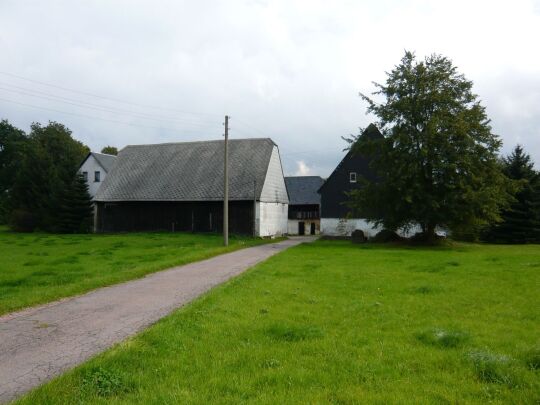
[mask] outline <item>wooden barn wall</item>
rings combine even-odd
[[[349,199],[346,193],[362,188],[360,182],[355,183],[351,183],[349,179],[349,174],[353,172],[357,173],[358,180],[362,176],[372,182],[375,178],[369,167],[369,160],[360,155],[353,155],[350,151],[320,189],[321,199],[321,218],[344,218],[351,212],[346,204]]]
[[[157,231],[221,232],[223,228],[223,202],[211,202],[138,202],[98,203],[97,222],[97,232]],[[254,205],[253,201],[230,201],[229,206],[229,232],[238,234],[253,235],[253,211]]]

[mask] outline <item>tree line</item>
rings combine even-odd
[[[460,73],[448,58],[440,55],[432,55],[419,62],[413,52],[406,52],[401,61],[388,73],[385,84],[374,83],[377,89],[371,96],[360,94],[368,105],[367,112],[375,116],[383,137],[356,136],[348,139],[354,152],[370,157],[370,166],[377,176],[375,181],[362,180],[363,188],[350,193],[349,204],[355,215],[391,231],[421,227],[417,237],[425,241],[437,240],[437,229],[449,230],[454,238],[506,243],[540,242],[540,176],[528,154],[518,145],[508,157],[501,158],[499,152],[503,141],[493,133],[485,108],[472,90],[473,83]]]
[[[86,181],[78,171],[80,165],[91,150],[79,141],[74,139],[70,130],[60,123],[50,122],[44,126],[38,123],[32,123],[29,134],[12,125],[6,120],[1,120],[0,125],[0,224],[7,224],[15,231],[30,232],[36,230],[61,233],[78,233],[89,232],[92,228],[93,208]],[[116,154],[117,150],[113,147],[106,147],[108,152]]]

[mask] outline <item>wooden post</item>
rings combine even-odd
[[[224,246],[228,246],[229,242],[228,241],[228,126],[229,116],[225,115],[224,153],[224,195],[223,218],[223,230]]]
[[[253,237],[256,237],[256,194],[256,179],[254,179],[253,184],[253,199],[254,197],[253,204]]]

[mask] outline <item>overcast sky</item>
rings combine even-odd
[[[0,117],[27,131],[31,122],[59,121],[70,127],[74,136],[97,151],[109,144],[120,148],[128,144],[221,139],[223,115],[230,114],[231,138],[270,137],[279,145],[286,175],[313,174],[328,176],[343,155],[345,144],[340,137],[356,133],[374,118],[365,114],[366,105],[357,95],[373,91],[372,81],[384,82],[386,72],[399,62],[406,48],[421,57],[435,52],[448,56],[475,85],[474,89],[487,108],[495,132],[504,139],[504,153],[520,142],[540,166],[540,1],[528,0],[496,1],[423,1],[419,0],[335,1],[158,1],[0,0]]]

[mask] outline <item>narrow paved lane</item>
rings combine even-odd
[[[99,289],[83,295],[0,317],[0,402],[8,401],[45,382],[143,329],[210,289],[273,255],[290,247],[314,239],[306,237],[289,239],[281,242],[243,249],[206,260],[154,273],[143,278]]]

